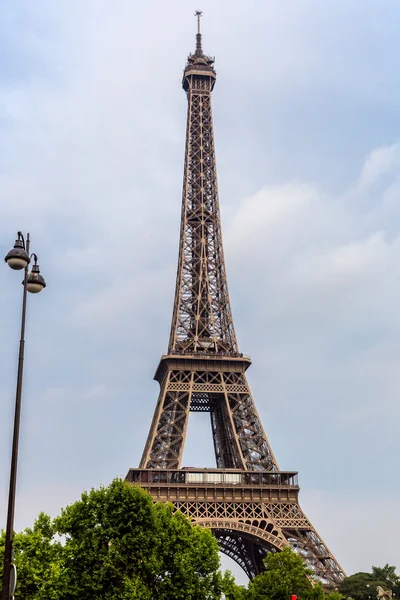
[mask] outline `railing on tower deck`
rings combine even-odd
[[[298,472],[241,471],[234,469],[206,469],[184,468],[177,470],[151,469],[130,469],[126,478],[127,482],[141,484],[154,484],[189,485],[222,484],[225,486],[249,486],[254,487],[258,486],[279,487],[298,487]]]
[[[184,356],[188,358],[193,356],[197,358],[200,357],[215,359],[216,358],[220,359],[229,358],[243,358],[251,362],[251,357],[246,354],[235,352],[205,352],[203,351],[194,353],[192,350],[171,350],[171,352],[162,354],[162,359],[172,355],[175,356]]]

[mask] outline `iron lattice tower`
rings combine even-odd
[[[288,544],[301,553],[317,576],[327,585],[338,585],[345,573],[299,506],[297,473],[280,471],[256,410],[245,373],[251,363],[250,359],[239,352],[230,306],[222,242],[211,104],[211,95],[216,79],[214,60],[203,53],[200,26],[201,13],[197,12],[198,24],[195,53],[188,56],[182,83],[188,99],[185,159],[179,253],[175,297],[168,353],[162,357],[154,378],[160,383],[160,393],[139,469],[130,469],[126,480],[147,488],[155,500],[172,501],[177,509],[192,517],[196,523],[211,528],[220,543],[221,551],[233,558],[251,578],[263,569],[262,559],[268,551],[279,551]],[[190,410],[210,413],[217,469],[180,469]]]

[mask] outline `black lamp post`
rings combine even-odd
[[[27,234],[26,244],[23,234],[19,232],[13,249],[9,251],[4,260],[14,270],[24,270],[21,333],[19,348],[18,368],[13,437],[8,506],[2,587],[1,600],[8,600],[13,597],[16,580],[15,568],[13,564],[13,535],[18,452],[20,421],[22,388],[25,335],[26,307],[27,291],[31,293],[39,293],[46,285],[45,281],[40,272],[36,254],[29,255],[30,241],[29,234]],[[34,263],[29,274],[28,267],[33,257]]]

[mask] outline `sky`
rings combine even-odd
[[[161,354],[166,351],[172,312],[178,244],[187,99],[180,85],[187,54],[194,50],[195,9],[203,9],[203,50],[216,57],[217,82],[212,96],[223,234],[232,307],[240,350],[253,358],[248,377],[259,414],[281,469],[299,471],[301,506],[348,574],[399,562],[398,478],[400,361],[400,78],[398,66],[400,4],[395,0],[203,0],[201,5],[186,1],[72,0],[68,2],[7,0],[0,7],[0,255],[12,248],[17,230],[29,233],[48,287],[39,295],[29,297],[15,529],[27,528],[42,510],[54,516],[86,490],[125,476],[129,468],[138,466],[159,392],[153,376]],[[2,266],[0,274],[0,520],[5,525],[21,304],[21,274]],[[191,414],[183,465],[214,466],[208,414]]]

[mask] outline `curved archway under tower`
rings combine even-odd
[[[241,567],[249,579],[253,578],[264,570],[263,561],[268,552],[276,552],[281,549],[253,534],[236,528],[237,529],[213,529],[213,534],[216,538],[221,552],[230,558]]]

